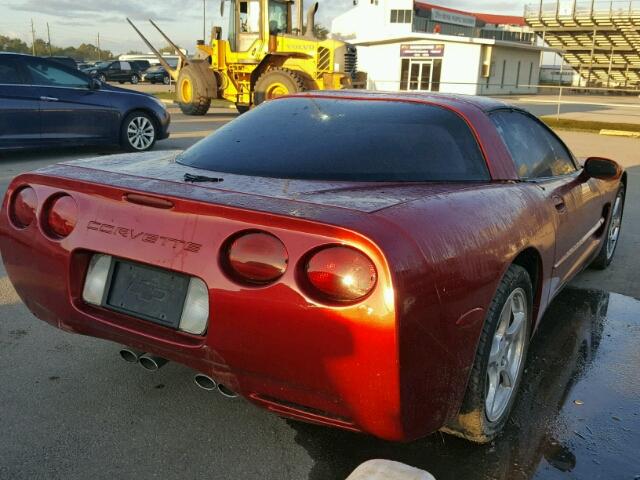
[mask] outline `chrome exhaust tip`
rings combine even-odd
[[[194,383],[199,387],[207,391],[213,391],[217,390],[218,386],[217,382],[210,377],[206,375],[202,374],[196,374],[194,377]]]
[[[137,363],[141,357],[145,354],[145,352],[132,349],[128,348],[122,348],[119,352],[122,359],[129,363]]]
[[[138,361],[143,368],[150,371],[157,371],[169,361],[165,359],[160,357],[145,354],[139,357]]]
[[[218,392],[223,396],[230,399],[237,398],[238,396],[239,395],[224,385],[222,384],[218,384],[217,387]]]

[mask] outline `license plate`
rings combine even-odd
[[[104,307],[165,326],[177,329],[179,326],[190,280],[188,276],[157,268],[120,260],[114,260],[108,292],[104,303]]]

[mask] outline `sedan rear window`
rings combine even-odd
[[[437,181],[483,181],[489,179],[486,163],[475,139],[466,122],[455,113],[440,107],[421,104],[386,101],[329,99],[325,98],[289,98],[266,103],[221,128],[183,153],[177,160],[181,164],[217,172],[256,176],[309,180],[422,182]]]

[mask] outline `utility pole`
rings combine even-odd
[[[33,19],[31,19],[32,38],[32,52],[33,56],[36,56],[35,37],[35,31]]]
[[[203,0],[203,40],[205,43],[206,45],[206,0]]]
[[[98,60],[101,61],[101,56],[100,39],[100,35],[98,31],[97,38],[97,42],[98,56]]]
[[[48,45],[50,57],[52,57],[52,50],[50,32],[49,24],[47,21],[47,29],[48,41]]]

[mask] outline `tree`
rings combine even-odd
[[[327,28],[320,24],[315,24],[314,27],[314,33],[315,37],[321,40],[325,40],[327,39],[329,34],[329,30]]]
[[[31,53],[31,47],[21,40],[14,38],[7,37],[9,36],[0,35],[0,51],[20,53]]]
[[[159,50],[160,53],[164,55],[175,55],[176,53],[175,49],[169,45],[166,45]]]
[[[50,53],[54,56],[68,56],[78,60],[86,60],[111,59],[114,57],[111,51],[101,49],[98,53],[98,48],[91,44],[83,44],[78,47],[59,47],[52,44]],[[32,46],[18,39],[0,35],[0,51],[19,53],[32,53]],[[47,42],[42,39],[36,39],[35,44],[36,55],[45,56],[49,56],[49,47]]]

